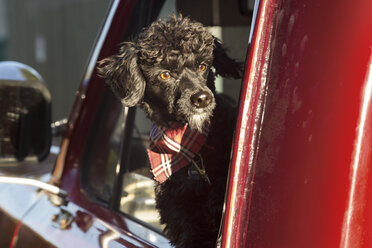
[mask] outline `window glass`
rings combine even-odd
[[[146,149],[148,145],[151,122],[139,108],[123,109],[119,100],[107,89],[89,136],[88,143],[83,160],[83,182],[85,189],[89,191],[89,195],[116,209],[121,213],[134,219],[138,222],[158,230],[162,229],[159,219],[159,215],[155,207],[154,182],[151,172]],[[229,51],[231,56],[240,61],[244,61],[248,44],[249,26],[232,26],[214,25],[207,28],[216,36],[220,38]],[[216,82],[218,91],[227,94],[237,101],[239,96],[241,80],[232,80],[217,78]],[[159,18],[165,18],[170,14],[176,12],[176,2],[179,6],[181,1],[171,0],[166,0],[160,12]],[[131,34],[128,33],[128,39],[141,29],[131,26]]]
[[[122,182],[122,191],[120,201],[120,211],[136,218],[158,229],[162,229],[159,219],[159,215],[155,207],[154,182],[152,174],[150,172],[150,167],[146,150],[149,140],[149,134],[151,127],[151,122],[140,109],[136,109],[133,125],[132,136],[128,143],[128,149],[126,150],[125,159],[120,163],[124,168],[121,178]],[[207,26],[208,30],[216,37],[220,39],[229,51],[229,55],[239,61],[244,61],[245,59],[249,33],[249,26],[240,25],[238,26]],[[217,91],[228,95],[237,102],[239,97],[241,79],[236,80],[217,77],[215,82]],[[171,14],[176,12],[176,0],[167,0],[164,5],[159,15],[161,19],[166,18]]]
[[[122,192],[120,202],[120,211],[135,217],[144,222],[151,225],[156,228],[160,229],[159,216],[157,211],[155,208],[154,181],[150,172],[150,166],[147,157],[146,149],[148,146],[148,139],[151,126],[151,122],[147,119],[142,110],[137,109],[134,122],[132,137],[129,143],[128,156],[127,155],[125,170],[122,176],[123,177]]]
[[[97,112],[97,118],[92,127],[82,161],[82,180],[84,188],[89,192],[91,196],[108,206],[111,201],[115,182],[116,170],[120,156],[120,150],[124,119],[124,112],[121,104],[116,98],[110,90],[106,87],[102,102]]]

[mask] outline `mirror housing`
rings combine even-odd
[[[8,61],[6,62],[0,62],[0,155],[0,165],[7,165],[23,161],[41,161],[48,155],[51,143],[51,95],[39,73],[30,67],[21,63]]]

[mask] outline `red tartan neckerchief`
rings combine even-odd
[[[172,123],[171,128],[165,129],[157,126],[153,124],[150,134],[150,142],[149,147],[147,150],[151,166],[151,171],[154,176],[154,179],[160,183],[165,181],[174,173],[190,164],[193,159],[201,149],[205,142],[209,131],[208,127],[204,127],[202,133],[190,129],[187,124],[185,126],[178,123]]]

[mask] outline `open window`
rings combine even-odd
[[[142,224],[160,232],[162,228],[157,210],[155,209],[154,188],[154,181],[150,172],[150,168],[146,151],[151,124],[142,111],[136,108],[123,108],[120,102],[107,87],[101,102],[91,129],[82,161],[82,180],[84,189],[90,197],[102,204],[119,212],[133,219]],[[164,1],[145,1],[138,1],[136,13],[132,15],[132,25],[123,40],[127,40],[140,31],[142,27],[148,25],[157,18],[166,18],[170,13],[182,12],[185,16],[190,15],[192,19],[203,22],[214,35],[219,38],[228,49],[230,56],[243,62],[247,52],[251,18],[248,10],[248,15],[242,14],[241,1],[231,2],[223,0],[218,0],[202,2],[197,0],[187,1],[168,0]],[[216,87],[218,92],[228,94],[238,103],[239,97],[241,80],[232,80],[217,78]],[[204,9],[204,11],[192,12],[192,9]],[[214,13],[217,4],[219,4],[218,13]],[[220,12],[224,14],[218,17]],[[204,13],[208,13],[205,17]]]

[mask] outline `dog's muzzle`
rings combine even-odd
[[[194,94],[190,97],[191,103],[197,108],[204,108],[208,106],[211,103],[212,99],[212,95],[206,91],[201,91]]]

